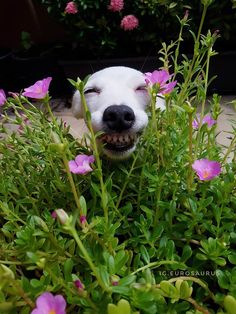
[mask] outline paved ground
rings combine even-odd
[[[231,140],[227,138],[231,135],[228,133],[232,131],[232,123],[233,119],[236,123],[236,110],[231,103],[231,101],[235,99],[236,101],[236,96],[226,96],[222,97],[222,109],[223,111],[218,120],[217,133],[219,133],[217,136],[218,142],[221,144],[228,145],[230,141]],[[74,118],[72,114],[70,109],[65,109],[59,108],[58,110],[54,110],[54,112],[58,117],[63,119],[67,124],[71,126],[71,132],[73,136],[80,138],[85,131],[86,131],[86,127],[83,120],[78,120]],[[236,124],[235,125],[236,128]]]
[[[222,99],[222,109],[223,111],[219,118],[217,125],[217,139],[220,144],[227,146],[230,142],[230,132],[232,131],[233,121],[235,122],[234,126],[236,127],[236,108],[231,104],[232,100],[236,100],[236,96],[223,96]],[[71,128],[71,134],[76,138],[80,138],[86,130],[87,130],[83,120],[78,120],[75,118],[73,116],[70,108],[68,108],[68,103],[64,100],[56,100],[53,104],[54,114],[60,119],[66,122]],[[8,127],[13,130],[17,126],[8,124]]]

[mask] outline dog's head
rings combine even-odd
[[[119,66],[106,68],[97,72],[90,76],[85,86],[84,92],[88,108],[91,114],[91,120],[93,128],[95,132],[102,131],[104,134],[99,137],[98,141],[103,144],[104,153],[111,158],[120,159],[128,157],[134,150],[139,136],[142,131],[149,121],[145,111],[150,98],[147,90],[144,76],[141,72],[131,68]],[[83,110],[81,102],[80,94],[77,90],[73,96],[72,105],[73,114],[78,118],[83,118]]]

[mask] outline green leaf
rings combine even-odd
[[[236,301],[234,297],[230,295],[227,295],[224,300],[224,306],[227,312],[227,314],[235,314],[236,312]]]
[[[82,214],[86,216],[87,214],[87,207],[85,198],[81,195],[79,199],[79,202],[82,210]]]
[[[183,248],[181,260],[182,262],[186,262],[192,255],[192,250],[190,246],[191,245],[185,245]]]
[[[150,258],[147,250],[145,246],[143,245],[141,245],[140,249],[141,255],[146,264],[148,264],[150,262]]]
[[[115,272],[115,261],[113,256],[111,254],[108,259],[108,266],[109,272],[110,274],[114,274]]]
[[[203,261],[208,259],[207,256],[200,253],[197,253],[196,256],[197,259],[202,260],[203,260]]]
[[[225,273],[224,271],[217,269],[216,272],[216,278],[217,276],[219,286],[224,289],[228,289],[230,285],[230,282],[228,277]]]
[[[110,281],[109,274],[105,266],[101,265],[98,268],[101,278],[103,282],[106,286],[109,286],[110,285]]]
[[[63,268],[64,268],[64,273],[65,279],[67,282],[72,281],[72,271],[74,264],[73,260],[69,258],[65,261]]]
[[[126,286],[128,286],[135,282],[136,278],[136,276],[134,275],[131,275],[127,276],[119,280],[119,285]]]
[[[180,279],[178,279],[175,284],[177,289],[178,289],[180,297],[180,298],[184,299],[188,299],[191,295],[193,290],[192,287],[189,286],[188,282]]]
[[[113,304],[108,304],[108,314],[131,314],[131,310],[129,302],[126,300],[122,299],[118,302],[117,306]]]
[[[176,287],[167,281],[162,281],[160,282],[160,286],[161,290],[165,293],[165,295],[173,299],[179,299],[179,293]]]
[[[120,250],[115,256],[114,258],[115,262],[115,271],[113,272],[118,273],[119,273],[119,272],[126,263],[127,262],[129,258],[128,254],[124,251]]]
[[[229,262],[234,265],[236,265],[236,253],[232,253],[234,254],[230,254],[228,257]]]
[[[217,265],[221,266],[225,266],[226,264],[226,260],[225,259],[221,257],[217,257],[217,258],[212,259]]]

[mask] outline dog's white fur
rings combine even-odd
[[[110,67],[99,71],[90,76],[85,86],[85,96],[88,108],[91,114],[91,118],[92,126],[95,132],[101,131],[108,132],[103,120],[104,111],[110,106],[115,105],[125,105],[133,109],[135,117],[133,125],[127,130],[121,132],[121,134],[139,134],[144,129],[148,122],[148,118],[145,111],[150,99],[150,97],[145,86],[145,78],[143,73],[137,70],[128,67],[120,66],[115,67]],[[83,110],[79,91],[76,91],[72,100],[72,110],[74,115],[78,118],[83,118]],[[110,150],[104,147],[105,154],[112,158],[122,159],[127,157],[135,150],[135,142],[133,147],[121,152]],[[163,101],[159,104],[163,107]]]

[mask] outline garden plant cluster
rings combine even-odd
[[[161,48],[161,43],[175,39],[178,35],[178,22],[175,15],[182,16],[184,11],[188,10],[191,17],[190,24],[192,31],[197,32],[197,27],[201,17],[201,1],[197,0],[187,1],[189,0],[134,0],[132,1],[126,0],[38,0],[47,10],[50,15],[63,26],[68,35],[69,42],[74,42],[65,52],[66,57],[91,59],[102,58],[122,58],[152,55],[155,56],[157,51]],[[217,0],[212,2],[211,6],[208,11],[208,17],[205,22],[206,26],[203,29],[219,30],[222,36],[218,43],[220,50],[225,50],[236,49],[229,43],[235,43],[236,39],[236,35],[235,16],[236,0]],[[186,31],[184,46],[185,51],[191,44],[191,35]]]
[[[88,314],[163,314],[236,313],[236,233],[235,229],[236,189],[236,134],[234,126],[231,135],[231,144],[227,147],[221,147],[217,142],[217,120],[221,113],[220,96],[207,97],[207,90],[212,79],[208,77],[210,60],[216,53],[212,47],[219,35],[215,32],[202,33],[203,23],[211,0],[202,0],[202,17],[197,34],[191,33],[194,41],[194,52],[191,58],[179,54],[183,34],[189,23],[188,14],[179,20],[180,30],[178,39],[168,45],[164,43],[159,55],[163,68],[143,75],[152,101],[147,109],[150,121],[131,158],[121,162],[110,161],[101,155],[96,139],[101,134],[95,134],[91,126],[91,119],[83,92],[86,80],[69,81],[80,91],[89,132],[80,142],[73,138],[67,125],[55,118],[51,110],[49,93],[51,78],[44,78],[18,94],[0,90],[0,102],[2,109],[2,118],[0,150],[0,169],[2,177],[0,185],[0,313],[47,314],[81,313]],[[166,99],[166,110],[156,109],[156,97],[157,93]],[[4,123],[16,123],[16,131],[10,133]],[[9,110],[14,111],[15,117],[9,114]]]

